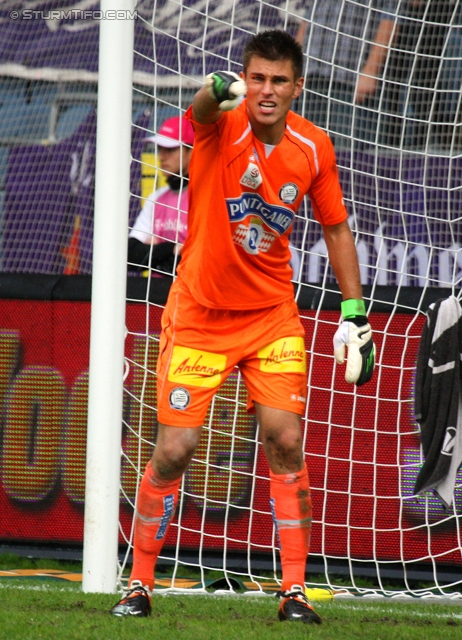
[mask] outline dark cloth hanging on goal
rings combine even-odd
[[[462,329],[462,309],[456,297],[451,295],[448,299],[440,299],[429,307],[419,346],[416,375],[415,396],[415,417],[420,426],[422,448],[425,460],[415,483],[414,496],[433,490],[447,510],[452,506],[456,476],[462,462],[462,404],[461,381]]]

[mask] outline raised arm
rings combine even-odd
[[[387,18],[381,20],[376,33],[367,59],[359,75],[356,91],[355,100],[359,104],[363,103],[366,98],[374,95],[377,89],[378,79],[381,73],[396,33],[395,26],[395,21]]]
[[[216,99],[210,96],[209,92],[205,85],[195,94],[192,105],[194,120],[202,124],[209,124],[214,122],[219,119],[222,114]]]
[[[304,44],[307,26],[307,22],[306,21],[302,21],[299,26],[295,36],[295,40],[302,46],[303,49]]]
[[[205,84],[196,94],[193,100],[193,115],[195,120],[202,124],[210,124],[219,119],[223,111],[227,111],[236,108],[242,99],[246,91],[246,84],[238,75],[232,72],[222,71],[218,71],[207,75]]]

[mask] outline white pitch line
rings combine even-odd
[[[399,613],[403,613],[407,616],[414,617],[447,618],[462,619],[462,614],[452,613],[454,612],[440,613],[420,611],[410,609],[406,610],[402,609]],[[377,612],[378,608],[382,612],[388,613],[396,615],[398,613],[397,610],[390,606],[380,607],[376,606],[376,607],[366,604],[362,605],[344,603],[340,603],[342,607],[349,610],[362,611],[373,611]],[[425,606],[426,602],[420,602],[413,600],[418,604]],[[446,600],[444,604],[449,604]]]

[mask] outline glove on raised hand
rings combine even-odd
[[[240,104],[247,89],[245,82],[235,72],[221,71],[217,71],[207,75],[205,84],[210,96],[218,102],[220,110],[225,111],[233,110]]]
[[[344,364],[346,347],[348,348],[345,380],[350,383],[355,383],[358,387],[371,379],[375,365],[375,346],[372,339],[372,331],[367,319],[364,301],[351,299],[342,302],[342,321],[333,338],[335,358],[338,364]]]

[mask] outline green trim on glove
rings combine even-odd
[[[213,76],[213,91],[218,102],[221,102],[230,98],[229,93],[229,89],[231,84],[236,81],[235,78],[230,77],[229,74],[225,74],[220,72],[214,72],[212,78]]]
[[[234,109],[239,106],[247,90],[245,82],[240,76],[233,72],[227,71],[217,71],[206,75],[205,85],[210,96],[217,101],[221,111],[229,111]]]
[[[366,310],[364,301],[361,299],[348,299],[341,302],[341,312],[343,319],[347,320],[348,319],[357,316],[366,316]]]

